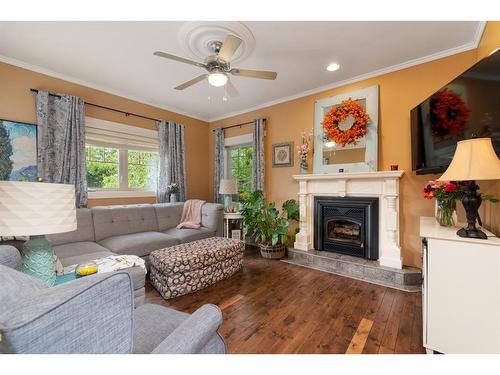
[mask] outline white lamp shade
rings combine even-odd
[[[24,182],[0,181],[0,236],[24,236],[41,235],[74,231],[77,227],[75,201],[75,190],[73,185],[35,182]]]
[[[236,181],[232,179],[222,179],[220,182],[219,194],[230,194],[228,195],[236,194],[237,190]]]
[[[493,180],[500,179],[500,161],[497,157],[490,138],[479,138],[461,141],[457,143],[457,147],[451,163],[445,172],[438,180],[441,181],[458,181],[481,180]]]

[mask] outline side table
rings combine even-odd
[[[224,236],[227,238],[231,238],[241,240],[243,240],[243,217],[241,213],[230,213],[224,212]]]

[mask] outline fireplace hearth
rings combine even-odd
[[[379,259],[379,244],[378,234],[379,230],[378,225],[379,215],[378,198],[364,197],[342,197],[314,196],[314,247],[318,250],[334,252],[374,260]]]

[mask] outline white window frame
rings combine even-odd
[[[232,178],[231,173],[232,168],[231,163],[230,152],[232,149],[244,147],[253,146],[253,136],[250,132],[249,134],[240,135],[240,136],[229,137],[224,139],[224,164],[225,168],[224,173],[224,179]]]
[[[156,191],[141,189],[128,188],[128,151],[148,151],[158,153],[158,132],[154,130],[146,129],[98,119],[86,117],[86,121],[87,133],[86,144],[99,147],[104,147],[118,149],[119,155],[118,159],[119,163],[119,188],[88,188],[88,199],[117,198],[156,197]],[[113,133],[120,137],[120,141],[108,141],[113,139]],[[101,135],[103,140],[99,140]],[[140,140],[138,143],[136,139]]]

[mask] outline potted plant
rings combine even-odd
[[[245,235],[250,235],[259,247],[261,254],[264,258],[275,259],[279,259],[285,256],[286,246],[290,239],[289,229],[292,222],[299,220],[299,206],[295,200],[288,200],[283,203],[281,213],[276,207],[275,202],[267,203],[261,190],[257,190],[246,195],[243,199],[243,205],[242,214],[244,218],[244,225]]]
[[[177,201],[177,194],[179,191],[179,187],[176,183],[172,183],[167,186],[167,194],[169,195],[169,199],[170,203],[176,203]]]

